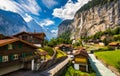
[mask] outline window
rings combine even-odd
[[[20,48],[22,48],[23,44],[21,43],[19,43],[18,46]]]
[[[13,48],[12,44],[8,44],[8,48],[9,50],[12,49],[13,49]]]
[[[18,54],[14,54],[14,60],[18,60]]]
[[[25,53],[22,53],[22,58],[23,58],[27,55]]]
[[[8,56],[2,56],[2,62],[7,62],[8,60]]]
[[[33,37],[34,36],[30,36],[31,40]]]
[[[27,36],[22,36],[22,38],[23,40],[27,40]]]

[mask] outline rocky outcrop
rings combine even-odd
[[[73,30],[72,29],[72,25],[71,27],[72,20],[65,20],[61,23],[60,24],[58,27],[58,36],[59,36],[66,32],[67,31]]]
[[[120,25],[120,0],[119,0],[116,2],[114,1],[110,3],[107,3],[103,5],[99,5],[84,11],[78,12],[76,13],[72,23],[71,23],[69,27],[71,26],[73,27],[71,32],[72,32],[71,38],[79,38],[81,37],[94,35],[95,33],[100,31],[104,31],[109,28],[113,29],[117,27],[118,26],[120,26],[119,23]]]

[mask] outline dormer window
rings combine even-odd
[[[8,48],[9,50],[13,49],[13,48],[12,44],[8,44]]]
[[[23,40],[27,40],[27,36],[22,36],[22,38]]]

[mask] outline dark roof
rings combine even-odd
[[[61,45],[57,45],[57,47],[63,47],[63,46],[71,48],[73,46],[69,44],[59,44]]]
[[[36,35],[42,35],[46,36],[44,32],[39,33],[37,32],[34,33],[30,32],[23,32],[25,31],[21,32],[17,34],[16,34],[12,36],[17,36],[23,34]]]
[[[16,38],[12,38],[14,39],[8,39],[0,40],[0,46],[3,46],[14,42],[19,41],[28,45],[37,49],[38,47],[30,43],[23,40]]]
[[[81,55],[87,57],[89,57],[87,51],[84,49],[80,49],[78,50],[74,53],[75,57],[77,55]]]

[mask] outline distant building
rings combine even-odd
[[[61,50],[65,52],[67,52],[72,51],[73,47],[72,45],[68,44],[62,44],[55,46],[57,47]]]
[[[45,35],[46,37],[45,33],[35,33],[37,32],[33,33],[26,32],[22,32],[20,33],[19,33],[15,35],[12,36],[15,37],[16,37],[31,43],[37,46],[42,47],[43,46]]]
[[[74,68],[77,70],[85,71],[88,72],[88,59],[89,57],[87,51],[84,49],[78,49],[80,50],[75,50],[73,53],[74,57],[73,61],[74,65]]]
[[[108,45],[114,49],[119,49],[120,47],[120,42],[112,42],[108,44]]]
[[[12,38],[14,39],[8,39],[0,40],[0,75],[1,75],[11,72],[15,71],[22,68],[30,69],[34,70],[34,66],[35,60],[36,60],[40,57],[38,56],[34,53],[38,47],[34,46],[34,45],[23,40],[21,40],[17,38]]]

